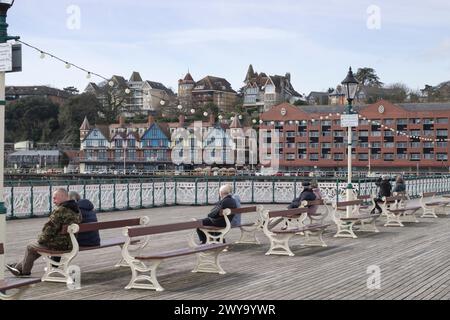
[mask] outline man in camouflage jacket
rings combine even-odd
[[[65,225],[69,225],[75,223],[81,223],[81,215],[78,207],[75,201],[69,199],[67,190],[63,189],[59,189],[53,193],[53,203],[57,206],[50,215],[48,221],[44,226],[37,242],[31,243],[27,247],[23,261],[17,264],[7,265],[8,270],[12,272],[16,276],[25,276],[30,275],[35,260],[37,260],[40,256],[38,252],[39,248],[45,248],[60,251],[70,251],[72,248],[71,240],[68,234],[61,234],[62,228]]]

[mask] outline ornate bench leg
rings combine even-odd
[[[357,237],[353,230],[353,227],[356,221],[351,221],[353,222],[343,223],[337,224],[337,232],[334,237],[337,238],[351,238],[356,239]]]
[[[19,300],[25,292],[28,289],[35,286],[35,284],[30,284],[32,285],[28,285],[21,288],[10,290],[13,293],[8,293],[5,291],[0,291],[0,300]]]
[[[260,244],[260,243],[256,237],[256,231],[259,229],[254,227],[250,228],[240,227],[241,233],[240,239],[235,243],[240,244]]]
[[[63,283],[67,283],[70,277],[68,271],[69,266],[71,261],[73,260],[75,256],[71,254],[65,254],[61,256],[60,262],[57,262],[50,258],[53,257],[46,254],[42,256],[46,262],[45,272],[40,281]]]
[[[306,239],[303,245],[308,246],[314,246],[327,247],[327,245],[323,239],[323,234],[325,230],[326,229],[318,229],[320,230],[312,231],[306,231],[305,234]]]
[[[421,218],[438,218],[438,216],[436,214],[436,207],[431,207],[423,206],[423,215],[422,213]]]
[[[161,291],[165,290],[160,285],[157,280],[156,273],[157,268],[162,261],[163,260],[151,260],[148,267],[144,262],[136,260],[129,264],[132,272],[132,277],[129,283],[125,288],[126,290],[133,289],[143,289]],[[150,272],[150,275],[146,274],[146,273]],[[143,281],[147,282],[149,283],[143,283]]]
[[[387,220],[384,226],[387,227],[404,227],[404,226],[400,218],[400,214],[398,215],[393,214],[389,214],[388,216],[387,214]]]
[[[290,233],[286,234],[273,234],[269,237],[270,243],[270,250],[264,255],[283,255],[294,256],[294,254],[289,247],[289,241],[294,235],[293,233]]]
[[[359,230],[359,231],[368,232],[373,232],[378,233],[380,232],[377,227],[376,224],[376,218],[373,218],[369,220],[361,220],[361,224]]]
[[[216,250],[209,250],[211,251],[197,253],[197,265],[192,272],[196,273],[198,272],[209,273],[214,273],[225,274],[225,272],[220,265],[219,260],[219,255],[224,249],[218,249]]]

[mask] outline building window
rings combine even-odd
[[[447,153],[438,153],[437,156],[437,160],[440,161],[448,161],[448,157]]]
[[[411,153],[410,158],[411,161],[420,161],[421,159],[421,154],[419,153]]]
[[[319,159],[319,154],[317,153],[311,153],[310,156],[310,160],[313,161],[318,161]]]
[[[384,154],[384,160],[387,161],[393,161],[394,159],[394,154],[392,153],[388,153]]]
[[[438,124],[448,124],[449,122],[448,120],[450,119],[446,118],[438,118],[436,122]]]

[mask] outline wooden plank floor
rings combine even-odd
[[[359,239],[334,239],[334,227],[324,236],[329,248],[305,248],[301,246],[302,237],[294,238],[291,246],[296,256],[265,256],[268,246],[267,238],[261,233],[257,234],[262,245],[237,245],[221,255],[221,264],[227,275],[190,273],[194,266],[194,256],[181,257],[167,260],[161,264],[158,274],[159,283],[167,290],[163,292],[140,290],[124,290],[130,279],[130,269],[112,267],[120,258],[120,248],[112,248],[80,253],[74,262],[82,269],[82,289],[70,291],[64,284],[42,283],[27,291],[23,299],[97,299],[101,300],[128,299],[179,299],[212,300],[249,299],[253,300],[284,299],[450,299],[450,217],[442,217],[438,219],[421,219],[419,224],[408,224],[403,228],[385,228],[379,222],[380,234],[359,233]],[[103,221],[148,215],[153,225],[185,221],[195,218],[202,218],[208,213],[210,207],[180,207],[158,208],[135,211],[99,213],[99,220]],[[6,260],[10,263],[21,258],[26,244],[34,239],[47,219],[33,219],[7,222]],[[149,250],[153,248],[173,249],[179,247],[186,247],[189,231],[155,236]],[[367,289],[367,267],[376,265],[381,269],[381,290]],[[44,265],[40,259],[35,265],[32,276],[42,276]],[[230,243],[239,238],[239,231],[233,229],[226,242]],[[120,235],[120,230],[102,232],[103,238]],[[282,209],[287,206],[270,205],[266,207]]]

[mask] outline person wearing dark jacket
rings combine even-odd
[[[302,202],[305,201],[312,201],[316,200],[316,196],[309,182],[303,182],[302,185],[304,189],[301,193],[298,198],[295,198],[288,207],[288,209],[294,209],[299,208]]]
[[[26,276],[30,275],[35,261],[40,257],[39,249],[47,249],[61,251],[69,251],[72,249],[72,245],[69,234],[61,234],[63,226],[81,222],[81,215],[77,204],[74,200],[70,200],[66,189],[60,188],[53,193],[53,202],[56,206],[50,215],[48,220],[44,226],[37,242],[30,243],[27,247],[23,261],[18,263],[6,265],[7,269],[16,276]]]
[[[220,196],[220,200],[210,212],[208,215],[208,217],[202,220],[202,225],[207,226],[226,227],[225,218],[221,214],[222,209],[232,209],[237,208],[236,202],[233,198],[231,192],[231,185],[224,185],[219,189]],[[202,244],[205,244],[207,239],[205,233],[199,229],[197,229],[197,233]],[[227,216],[231,222],[233,219],[234,215]]]
[[[76,201],[81,212],[82,218],[81,223],[89,223],[98,222],[98,220],[92,202],[86,199],[81,199],[80,195],[76,192],[72,191],[68,193],[71,199]],[[77,240],[79,245],[83,247],[100,246],[100,236],[98,231],[88,231],[90,232],[85,232],[77,234]]]
[[[390,182],[390,178],[388,175],[384,175],[381,180],[379,179],[376,183],[377,186],[379,186],[379,191],[377,197],[376,199],[375,197],[375,208],[370,212],[374,214],[376,209],[379,214],[383,213],[382,212],[382,210],[378,203],[381,202],[383,197],[390,197],[392,193],[392,187]]]
[[[396,178],[396,182],[394,187],[393,192],[398,193],[406,192],[406,185],[404,180],[402,176],[400,175],[399,174]]]

